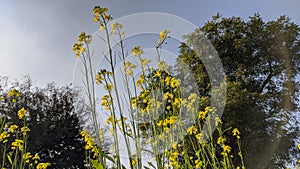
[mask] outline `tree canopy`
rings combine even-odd
[[[49,84],[44,88],[33,87],[30,79],[28,79],[24,82],[17,82],[12,84],[8,88],[6,79],[1,79],[0,94],[5,103],[0,105],[0,114],[2,117],[6,115],[7,121],[13,124],[18,124],[22,123],[15,114],[22,108],[26,109],[30,116],[28,120],[28,127],[30,128],[28,144],[28,150],[32,153],[38,153],[42,160],[52,163],[48,168],[56,168],[67,169],[84,168],[85,153],[84,149],[84,145],[81,139],[79,121],[74,106],[74,102],[78,92],[68,86],[62,87],[57,87],[53,84]],[[20,97],[14,98],[10,97],[7,93],[12,90],[16,90],[20,93]]]
[[[182,43],[180,47],[180,58],[186,63],[194,74],[199,88],[199,93],[203,96],[210,96],[210,80],[205,67],[206,65],[201,60],[201,56],[196,55],[194,50],[195,40],[199,35],[207,37],[215,48],[222,62],[226,76],[227,92],[226,105],[224,113],[222,118],[224,122],[224,128],[232,127],[236,127],[242,132],[242,148],[247,168],[283,168],[286,162],[290,162],[292,153],[296,151],[295,140],[299,135],[299,122],[295,121],[294,114],[299,111],[298,94],[299,84],[298,86],[297,75],[300,69],[300,59],[299,26],[293,22],[286,16],[281,16],[277,20],[264,22],[259,14],[255,14],[246,21],[238,17],[232,17],[226,18],[217,14],[201,28],[197,29],[192,33],[186,36],[186,43]],[[227,140],[234,148],[233,140]]]

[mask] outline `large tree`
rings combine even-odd
[[[6,80],[1,79],[0,92],[6,104],[0,104],[0,115],[8,116],[7,121],[13,124],[21,124],[21,121],[17,118],[16,113],[19,109],[24,108],[29,112],[30,116],[27,122],[30,129],[28,143],[28,151],[33,154],[38,153],[43,161],[51,163],[50,169],[53,168],[67,169],[84,168],[85,153],[84,148],[84,143],[81,141],[79,120],[74,107],[75,98],[78,96],[78,92],[68,86],[62,87],[57,87],[53,84],[49,84],[44,88],[33,87],[31,80],[27,78],[24,82],[11,83],[7,86]],[[17,98],[13,98],[7,96],[7,92],[14,89],[18,90],[22,94]],[[84,108],[79,109],[84,111]]]
[[[217,14],[201,28],[186,36],[187,42],[180,45],[180,58],[188,65],[195,76],[199,89],[199,93],[203,96],[210,96],[210,80],[204,64],[201,60],[202,55],[196,55],[195,51],[197,38],[206,36],[215,48],[222,62],[226,76],[227,92],[226,107],[222,118],[224,122],[224,128],[233,127],[239,128],[242,134],[242,148],[247,168],[283,168],[286,162],[290,162],[291,156],[295,150],[295,139],[299,134],[299,126],[298,122],[294,120],[293,114],[299,110],[297,96],[298,85],[297,84],[297,75],[300,69],[300,59],[299,26],[292,22],[290,18],[283,16],[274,21],[264,22],[260,16],[256,14],[245,21],[239,17],[224,18]],[[235,148],[235,142],[228,139],[228,144]]]

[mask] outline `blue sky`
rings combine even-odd
[[[92,0],[21,0],[0,0],[0,76],[8,76],[14,79],[29,74],[38,86],[54,81],[59,85],[67,84],[73,81],[72,75],[76,59],[71,49],[73,44],[76,40],[79,33],[83,31],[93,34],[97,29],[97,25],[92,22],[92,10],[95,5],[101,5],[109,8],[112,15],[116,18],[139,12],[160,12],[172,14],[183,18],[191,22],[197,26],[201,26],[215,14],[219,12],[224,16],[228,17],[233,16],[239,16],[245,19],[257,12],[262,16],[264,20],[273,20],[284,14],[292,18],[292,22],[300,23],[300,0],[244,0],[199,0],[195,1],[163,0],[153,0],[149,1],[141,0],[105,0],[100,1]]]

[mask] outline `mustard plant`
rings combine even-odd
[[[15,112],[15,116],[19,119],[20,123],[18,124],[13,124],[6,119],[10,116],[4,114],[0,120],[0,152],[2,158],[0,164],[1,169],[9,168],[14,169],[46,169],[51,164],[47,162],[40,162],[40,158],[39,154],[33,154],[27,150],[28,144],[28,133],[31,131],[27,124],[27,121],[29,117],[29,113],[23,107],[17,112]],[[8,102],[9,103],[16,104],[18,99],[21,94],[18,90],[15,89],[8,91],[7,96],[8,100],[6,100],[2,97],[0,97],[0,103],[9,106]]]
[[[144,57],[145,53],[142,47],[138,45],[131,49],[130,53],[138,62],[133,62],[127,59],[128,55],[125,46],[125,34],[121,23],[113,22],[107,8],[97,6],[93,9],[94,21],[98,24],[100,31],[104,32],[103,38],[106,43],[108,53],[103,55],[108,67],[102,68],[95,74],[93,65],[91,48],[92,36],[82,32],[73,47],[76,57],[81,60],[84,68],[84,82],[93,119],[94,133],[89,133],[85,130],[81,132],[82,138],[86,144],[86,168],[129,168],[133,169],[150,168],[162,169],[169,168],[179,169],[190,168],[222,168],[226,169],[240,168],[245,169],[241,149],[241,134],[237,128],[222,131],[222,119],[216,115],[216,109],[209,106],[209,98],[191,92],[187,97],[183,98],[184,92],[180,86],[182,82],[172,74],[172,67],[165,61],[161,59],[161,50],[168,40],[170,32],[169,30],[162,30],[155,44],[157,64],[153,67],[150,63],[154,61]],[[110,135],[113,141],[109,154],[104,153],[100,132],[99,116],[109,114],[104,124],[110,127]],[[232,132],[231,139],[237,139],[238,154],[241,162],[237,167],[232,161],[233,155],[231,147],[226,144],[225,132]],[[97,112],[96,105],[96,85],[102,86],[105,91],[100,99],[100,105],[104,112]],[[116,59],[121,60],[122,74],[121,84],[117,76]],[[121,161],[120,149],[126,147],[128,165]],[[112,39],[116,40],[119,48],[117,53],[112,46]],[[217,127],[216,133],[210,127],[213,122]],[[149,155],[152,159],[146,159],[145,152]],[[205,126],[208,130],[207,134],[203,132]],[[124,140],[124,145],[119,143],[120,139]],[[136,71],[140,72],[139,76],[134,75]],[[191,124],[187,129],[186,124]]]

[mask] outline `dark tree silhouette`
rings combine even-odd
[[[49,84],[44,88],[33,87],[30,78],[26,78],[26,81],[22,83],[18,82],[11,84],[9,88],[4,85],[3,79],[1,82],[1,94],[4,98],[7,104],[2,104],[0,108],[0,114],[9,116],[7,120],[15,124],[19,124],[20,122],[16,115],[16,112],[23,107],[29,112],[30,116],[28,120],[28,125],[31,131],[29,132],[28,151],[32,153],[38,153],[43,161],[51,163],[50,169],[71,169],[84,168],[85,153],[84,149],[84,145],[81,139],[79,121],[74,106],[74,99],[78,96],[78,92],[73,89],[69,86],[57,87],[53,84]],[[7,91],[12,89],[16,89],[22,94],[17,98],[15,103],[11,101],[11,99],[6,96]]]

